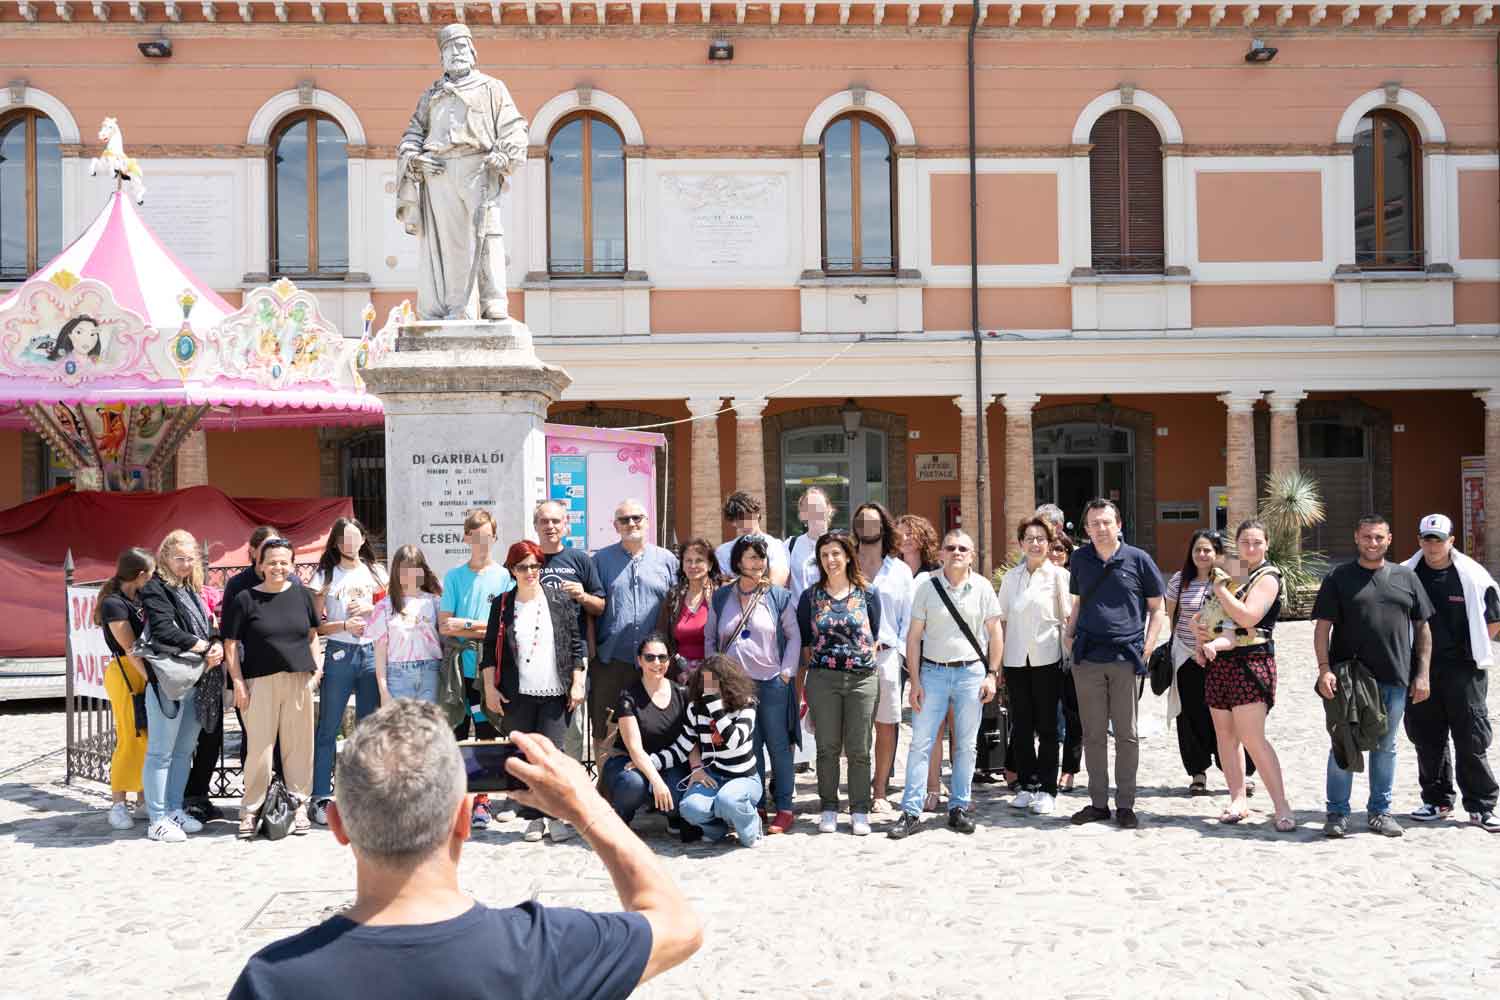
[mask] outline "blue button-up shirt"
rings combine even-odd
[[[656,628],[662,604],[668,592],[676,581],[679,565],[677,558],[667,549],[646,543],[634,557],[619,542],[599,550],[594,556],[594,562],[605,591],[605,609],[596,624],[597,652],[599,660],[633,663],[639,643]]]

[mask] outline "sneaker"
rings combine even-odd
[[[1095,807],[1090,804],[1075,812],[1070,819],[1071,824],[1079,826],[1095,822],[1105,821],[1111,818],[1111,811],[1107,808]]]
[[[1137,829],[1139,826],[1139,821],[1133,809],[1125,808],[1119,808],[1116,812],[1116,822],[1121,829]]]
[[[471,828],[478,831],[486,830],[491,819],[487,801],[475,800],[471,820]]]
[[[167,818],[174,823],[186,834],[195,834],[202,831],[204,825],[180,808],[168,814]]]
[[[853,836],[866,836],[870,834],[871,828],[868,814],[851,813],[851,827]]]
[[[976,826],[968,814],[970,810],[960,807],[955,807],[949,811],[947,824],[949,828],[964,834],[971,834],[975,832]]]
[[[1494,811],[1482,813],[1470,813],[1470,822],[1490,833],[1500,833],[1500,818]]]
[[[1409,813],[1410,818],[1419,822],[1432,822],[1447,818],[1453,811],[1453,806],[1437,806],[1429,803],[1425,803]]]
[[[177,843],[184,842],[187,838],[186,832],[168,817],[164,817],[151,824],[147,831],[147,838],[154,841],[169,843]]]
[[[499,808],[495,808],[492,804],[488,806],[491,819],[502,823],[514,821],[517,817],[517,811],[514,802],[507,798]]]
[[[1052,794],[1041,792],[1034,795],[1028,808],[1031,814],[1041,816],[1051,816],[1055,807],[1055,799]]]
[[[113,804],[108,813],[108,820],[110,827],[116,830],[128,830],[134,825],[134,819],[125,803],[121,802]]]
[[[546,820],[539,818],[530,820],[523,835],[523,841],[532,843],[540,842],[546,834]]]
[[[325,798],[315,800],[308,806],[308,816],[311,822],[321,826],[328,826],[327,811],[330,800]]]
[[[1401,837],[1404,832],[1391,813],[1381,813],[1368,817],[1368,826],[1370,830],[1387,837]]]
[[[564,821],[550,818],[547,822],[547,834],[553,843],[562,843],[574,838],[577,834],[570,825]]]
[[[795,817],[791,811],[787,810],[781,810],[776,813],[770,824],[768,832],[771,834],[782,834],[787,832],[794,825]]]
[[[1015,795],[1009,803],[1011,807],[1018,809],[1025,809],[1029,807],[1036,796],[1034,793],[1028,790],[1022,790]]]
[[[921,825],[920,817],[903,811],[893,827],[887,833],[888,839],[901,840],[918,831]]]
[[[874,799],[871,806],[871,813],[878,814],[887,814],[893,812],[894,808],[889,800],[883,797],[879,797]]]
[[[205,824],[225,817],[222,810],[207,798],[199,798],[185,802],[185,811],[194,818]]]
[[[827,834],[835,833],[837,826],[837,812],[826,810],[822,812],[818,826],[819,832]]]
[[[1326,837],[1332,839],[1342,839],[1346,837],[1348,819],[1347,815],[1328,812],[1323,832]]]

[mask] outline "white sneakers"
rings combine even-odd
[[[1035,794],[1027,790],[1020,790],[1009,803],[1011,807],[1018,809],[1027,809],[1031,804]]]
[[[1031,814],[1041,816],[1052,815],[1055,805],[1055,797],[1045,792],[1038,792],[1033,794],[1028,809]]]
[[[189,815],[183,810],[179,809],[168,814],[167,818],[186,834],[195,834],[203,830],[203,824]]]
[[[113,805],[108,812],[108,820],[110,827],[116,830],[128,830],[134,825],[134,818],[127,804],[122,801]]]
[[[852,826],[852,832],[854,836],[869,836],[871,829],[868,814],[854,813],[851,814]]]
[[[529,822],[523,836],[523,841],[531,843],[540,842],[546,834],[547,824],[546,820],[541,818],[536,818]]]
[[[830,834],[836,832],[837,826],[837,812],[824,810],[821,815],[818,827],[820,833]]]
[[[168,817],[164,817],[150,824],[147,833],[148,839],[155,841],[167,843],[177,843],[184,842],[187,838],[186,832]]]

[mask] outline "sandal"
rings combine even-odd
[[[935,792],[927,794],[924,801],[923,812],[935,813],[939,811],[941,802],[939,794]]]
[[[1193,776],[1192,780],[1189,786],[1189,794],[1192,796],[1202,796],[1208,793],[1206,781],[1206,776]]]
[[[1297,824],[1294,816],[1287,814],[1288,815],[1277,816],[1274,821],[1274,829],[1280,833],[1293,833],[1297,828]]]
[[[1240,812],[1225,810],[1219,818],[1219,822],[1224,825],[1232,825],[1237,824],[1248,818],[1248,810]]]
[[[1254,781],[1247,779],[1245,783],[1245,793],[1247,797],[1253,797],[1256,793],[1256,785]]]

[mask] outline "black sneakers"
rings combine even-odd
[[[968,810],[956,807],[950,810],[948,816],[948,827],[960,833],[971,834],[975,832],[976,828],[975,824],[968,814]]]
[[[920,817],[909,813],[903,812],[897,820],[894,826],[887,833],[888,839],[901,840],[916,832],[920,829]]]
[[[1116,815],[1116,821],[1119,827],[1123,829],[1136,829],[1139,825],[1139,821],[1133,809],[1123,808],[1118,808]]]
[[[1105,821],[1111,818],[1111,811],[1107,808],[1096,807],[1090,804],[1084,807],[1072,815],[1070,822],[1079,826],[1094,822]]]

